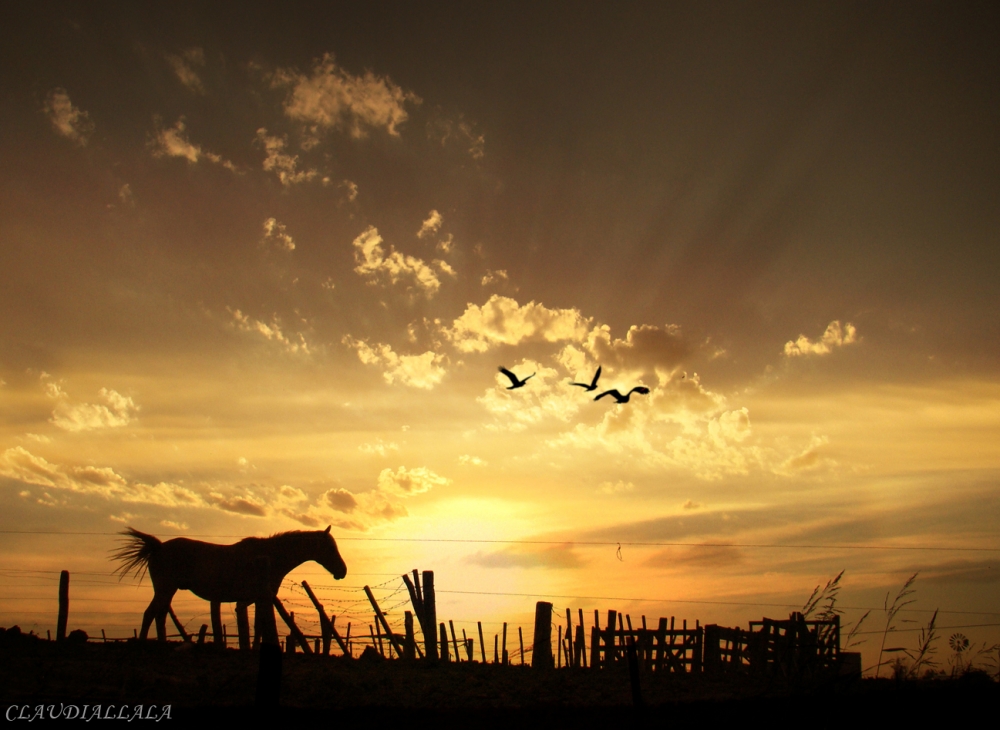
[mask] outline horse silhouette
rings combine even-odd
[[[122,533],[125,544],[113,553],[112,558],[122,564],[115,570],[122,578],[132,572],[141,579],[148,569],[155,595],[144,613],[140,638],[146,640],[151,623],[155,620],[158,640],[166,641],[166,617],[173,597],[178,589],[190,590],[198,596],[211,602],[236,602],[239,607],[263,600],[270,601],[276,594],[286,574],[302,563],[314,559],[338,580],[345,578],[347,569],[328,526],[325,530],[284,532],[265,538],[249,537],[231,545],[221,545],[184,538],[175,538],[165,542],[130,527]]]

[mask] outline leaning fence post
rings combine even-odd
[[[440,644],[441,652],[440,657],[442,661],[446,662],[450,661],[449,652],[447,632],[446,625],[442,622],[440,625]]]
[[[396,637],[392,632],[382,611],[378,605],[369,586],[365,585],[364,590],[374,610],[377,621],[383,629],[387,639],[392,647],[396,652],[397,656],[403,657],[403,649],[400,645]]]
[[[63,570],[60,574],[58,601],[57,642],[65,640],[67,631],[69,600],[69,571]]]
[[[304,636],[297,626],[292,616],[290,616],[277,596],[274,596],[272,600],[274,606],[290,630],[290,640],[302,646],[304,653],[312,654],[312,650]]]
[[[322,649],[324,656],[329,654],[331,640],[333,632],[331,623],[322,604],[319,602],[311,588],[304,579],[301,584],[319,614],[321,628],[322,644]]]
[[[173,622],[184,642],[190,642],[191,639],[178,619],[171,605],[168,609],[169,614]]]
[[[482,627],[482,622],[478,621],[477,623],[480,642],[482,659],[482,663],[485,664],[487,663],[487,658]]]
[[[551,636],[552,603],[539,600],[536,605],[534,630],[532,667],[543,668],[552,668],[553,662]]]

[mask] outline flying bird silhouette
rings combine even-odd
[[[598,380],[601,374],[602,368],[599,366],[594,376],[592,381],[589,385],[585,383],[571,382],[570,384],[575,386],[579,386],[584,388],[586,392],[590,392],[596,389]]]
[[[511,390],[522,387],[526,384],[527,380],[534,376],[537,373],[533,373],[523,379],[519,379],[514,373],[501,366],[497,369],[511,380],[512,385],[506,389]]]
[[[605,396],[611,395],[619,404],[628,403],[631,395],[634,392],[644,395],[650,392],[648,387],[642,386],[635,386],[627,394],[623,395],[616,389],[613,389],[606,391],[595,397],[595,401],[599,400]]]

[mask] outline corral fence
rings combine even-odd
[[[655,673],[724,675],[730,673],[770,674],[789,678],[839,672],[860,673],[860,655],[840,651],[840,620],[835,614],[830,620],[810,620],[801,613],[792,613],[786,621],[767,618],[750,622],[748,629],[676,621],[674,617],[659,619],[655,628],[648,626],[644,615],[634,627],[631,616],[609,609],[602,629],[600,612],[595,609],[587,646],[583,609],[579,610],[575,627],[570,608],[565,609],[565,633],[560,623],[553,638],[553,605],[540,600],[536,605],[532,642],[525,647],[524,632],[518,627],[515,657],[535,668],[607,668],[626,663],[631,670]],[[343,656],[353,657],[356,641],[382,657],[412,660],[471,662],[476,661],[510,664],[507,622],[493,639],[492,658],[488,651],[481,622],[478,622],[478,643],[462,629],[458,637],[453,621],[438,622],[433,570],[402,575],[413,610],[404,611],[404,632],[395,632],[368,585],[363,588],[373,612],[367,634],[351,636],[351,623],[343,636],[336,627],[336,616],[330,616],[306,581],[300,584],[319,616],[320,635],[307,635],[297,625],[294,611],[288,611],[276,595],[272,598],[273,607],[289,630],[284,642],[285,651],[329,655],[335,646]],[[246,607],[238,608],[238,646],[245,651],[261,644],[261,619],[257,617],[252,641]],[[69,603],[69,573],[63,570],[60,581],[57,641],[65,641]],[[211,603],[212,643],[225,648],[230,639],[221,621],[219,603]],[[171,607],[169,612],[182,640],[204,644],[210,627],[203,624],[195,636],[186,631]],[[417,626],[423,639],[417,640]]]

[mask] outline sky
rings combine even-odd
[[[440,615],[463,627],[531,624],[535,600],[551,600],[565,623],[565,608],[607,611],[735,625],[800,610],[814,587],[844,571],[838,603],[847,624],[873,609],[859,631],[866,667],[877,662],[887,600],[916,572],[915,591],[896,642],[910,648],[936,608],[941,666],[949,667],[948,635],[960,630],[978,646],[1000,642],[1000,344],[1000,98],[996,8],[984,3],[633,3],[628,5],[403,3],[260,4],[6,3],[0,34],[0,625],[54,629],[57,570],[73,574],[71,625],[128,636],[152,594],[149,582],[116,581],[107,555],[122,528],[229,543],[243,536],[331,527],[349,571],[339,585],[312,562],[289,577],[310,579],[341,621],[370,622],[361,586],[375,585],[397,621],[405,607],[399,574],[414,568],[435,571]],[[195,630],[209,612],[205,601],[179,593],[177,611]],[[596,394],[645,386],[624,404]],[[514,391],[499,365],[530,379]],[[306,615],[308,604],[288,586],[284,595]]]

